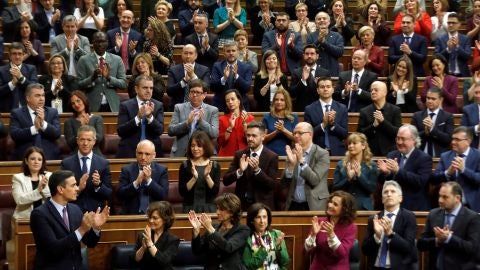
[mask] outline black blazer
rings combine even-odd
[[[425,132],[425,128],[422,120],[429,116],[428,115],[427,110],[415,112],[411,120],[411,124],[415,126],[418,129],[421,140],[421,144],[420,149],[424,150],[426,146],[426,143],[433,144],[434,154],[435,152],[435,157],[440,157],[440,154],[449,150],[449,146],[451,141],[451,136],[453,132],[454,127],[453,120],[453,115],[450,113],[440,109],[438,114],[433,128],[428,135]]]
[[[197,51],[197,57],[196,62],[207,67],[212,70],[214,63],[218,60],[219,54],[218,41],[218,37],[215,33],[207,32],[210,46],[207,51],[202,52],[197,33],[195,32],[185,37],[185,44],[192,44],[196,47]]]
[[[50,31],[53,28],[55,32],[55,36],[60,34],[63,33],[62,24],[61,26],[62,20],[62,18],[67,14],[61,14],[61,18],[52,26],[49,21],[45,12],[43,8],[39,6],[38,10],[34,15],[34,20],[37,24],[37,30],[36,28],[37,38],[43,43],[49,43]]]
[[[321,77],[330,77],[329,71],[321,67],[318,63],[315,72],[315,77],[310,74],[307,80],[307,85],[305,86],[301,80],[303,70],[303,66],[300,67],[294,70],[292,74],[291,83],[289,91],[291,97],[296,99],[293,104],[293,108],[295,112],[300,112],[304,111],[306,106],[318,100],[319,96],[317,92],[316,82],[316,78]]]
[[[17,96],[20,105],[25,106],[26,104],[25,93],[27,86],[31,83],[37,82],[37,75],[36,68],[31,65],[23,63],[20,70],[25,79],[24,83],[18,83],[15,87],[13,91],[9,88],[8,82],[12,81],[12,77],[9,71],[11,67],[9,63],[0,67],[0,112],[9,112],[13,109],[18,108],[18,104],[13,104]]]
[[[356,102],[351,102],[349,112],[357,112],[371,103],[370,87],[373,82],[377,80],[377,74],[365,69],[359,81],[358,87],[362,90],[359,96],[357,92],[352,92],[352,97],[356,94]],[[347,70],[349,71],[344,71],[339,74],[339,78],[334,94],[333,98],[348,107],[348,104],[350,99],[349,95],[342,97],[342,91],[345,87],[346,82],[351,81],[352,77],[353,70]]]
[[[393,227],[394,234],[388,244],[388,248],[390,255],[390,264],[392,270],[407,270],[414,269],[414,264],[418,259],[418,254],[415,246],[416,230],[416,221],[414,213],[404,208],[400,208]],[[374,269],[374,265],[378,255],[379,254],[380,244],[377,244],[374,238],[373,221],[373,216],[368,219],[367,232],[362,244],[362,253],[367,256],[367,265],[368,269]],[[379,218],[383,217],[384,211],[382,211],[377,214]]]
[[[257,105],[255,111],[262,112],[269,112],[270,110],[270,105],[272,104],[270,100],[270,89],[268,89],[266,93],[263,97],[260,92],[261,90],[266,84],[269,80],[269,78],[263,78],[258,74],[256,74],[254,79],[253,92]],[[288,81],[286,76],[282,75],[281,79],[280,77],[280,83],[276,86],[280,87],[283,87],[283,89],[288,90]]]
[[[77,79],[73,76],[64,74],[61,78],[63,86],[63,88],[58,92],[58,96],[62,99],[62,106],[63,112],[72,112],[72,108],[70,104],[70,97],[72,92],[78,89]],[[45,90],[45,105],[51,107],[51,104],[55,97],[51,89],[52,87],[52,83],[53,77],[49,74],[43,75],[39,78],[39,83],[43,85]]]
[[[174,235],[168,230],[163,232],[159,238],[154,244],[157,249],[157,253],[153,256],[146,250],[142,258],[137,264],[141,270],[160,269],[170,270],[173,269],[172,262],[177,254],[180,241],[178,237]],[[143,235],[139,233],[136,243],[136,251],[141,248],[143,239]],[[135,253],[132,259],[135,260]]]

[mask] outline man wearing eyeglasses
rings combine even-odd
[[[174,136],[175,138],[171,151],[171,156],[178,157],[184,157],[186,154],[189,139],[194,132],[198,130],[206,132],[212,140],[217,140],[219,132],[218,111],[216,107],[204,103],[204,100],[208,91],[206,84],[202,81],[198,79],[194,79],[189,82],[188,86],[189,90],[188,94],[189,98],[189,102],[180,103],[175,105],[172,119],[168,128],[168,136]]]
[[[462,204],[470,208],[476,212],[480,212],[480,188],[478,184],[480,181],[480,153],[477,149],[470,147],[473,136],[471,130],[464,126],[460,126],[455,128],[452,135],[451,148],[452,150],[446,152],[441,155],[439,163],[436,170],[431,179],[435,183],[454,181],[458,182],[464,191],[464,196],[462,196]]]
[[[289,188],[285,209],[287,211],[326,210],[327,202],[329,197],[328,184],[328,170],[330,161],[328,152],[317,145],[313,143],[313,128],[308,122],[300,122],[294,128],[293,133],[295,140],[295,147],[286,146],[287,159],[287,163],[285,171],[281,181],[283,185]]]

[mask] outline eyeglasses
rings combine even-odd
[[[193,96],[196,96],[201,95],[205,92],[195,91],[190,91],[189,94]]]
[[[452,141],[457,142],[468,140],[468,138],[452,138]]]
[[[293,134],[293,136],[295,136],[299,135],[300,136],[307,133],[311,133],[307,131],[295,131],[291,134]]]

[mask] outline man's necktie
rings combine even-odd
[[[102,57],[100,57],[99,60],[99,67],[102,72],[103,72],[104,67],[105,63],[105,59]]]
[[[287,32],[286,32],[280,35],[282,41],[280,51],[280,56],[281,71],[285,74],[289,73],[288,72],[287,59],[287,52],[286,48],[287,44]]]
[[[202,54],[203,52],[204,54],[203,39],[204,37],[202,33],[200,36],[199,34],[199,42]]]
[[[122,61],[126,70],[128,70],[128,33],[124,32],[122,32],[122,38],[121,53]]]
[[[405,43],[408,45],[410,45],[410,41],[411,37],[407,36],[405,36],[404,39],[405,39]]]
[[[142,183],[139,188],[140,190],[140,194],[139,192],[140,197],[139,208],[139,213],[141,213],[146,214],[149,203],[149,197],[147,188],[148,188],[146,184],[144,183]]]
[[[146,121],[147,121],[146,117],[146,113],[144,113],[141,119],[141,124],[140,122],[141,130],[140,139],[141,141],[146,139]],[[142,106],[145,106],[146,102],[142,102]]]
[[[406,159],[406,156],[403,154],[401,154],[400,163],[399,165],[400,169],[403,169],[405,165],[407,157]]]
[[[388,236],[386,235],[384,235],[382,239],[382,243],[379,260],[379,267],[386,267],[386,262],[388,250],[388,244],[387,239],[388,241]],[[390,220],[392,218],[394,214],[392,213],[388,213],[387,216]]]
[[[233,66],[229,64],[228,63],[229,71],[229,75],[227,79],[227,85],[228,89],[233,89],[234,87],[234,83]]]
[[[325,138],[324,142],[325,144],[325,149],[328,150],[330,149],[329,132],[329,126],[325,126],[324,128]],[[325,107],[325,112],[324,117],[327,117],[327,113],[329,112],[329,104],[326,104]]]
[[[348,111],[356,111],[356,106],[357,94],[354,94],[353,91],[350,91],[349,95],[348,108],[347,106]],[[358,88],[359,80],[359,74],[355,72],[353,80],[353,84],[357,85]]]
[[[430,141],[428,142],[427,143],[427,150],[428,154],[432,157],[434,157],[434,154],[433,143],[434,142]],[[429,116],[432,120],[435,115],[435,113],[431,112],[430,114],[429,112]]]
[[[37,134],[34,137],[34,146],[41,148],[42,148],[42,142],[41,138],[40,129]],[[35,120],[37,116],[37,112],[33,112],[33,114],[35,115],[35,119],[34,117]],[[14,92],[16,92],[15,90]]]
[[[452,49],[449,55],[449,61],[448,66],[449,64],[449,70],[450,74],[456,74],[457,59],[458,53],[456,49]]]
[[[87,172],[88,174],[87,159],[90,157],[84,156],[82,158],[81,156],[82,163],[81,172],[82,170],[82,175],[86,174]]]
[[[460,154],[456,155],[464,160],[465,163],[465,159],[466,156],[462,153]],[[457,169],[455,172],[455,178],[458,178],[459,176],[459,172]],[[465,196],[462,196],[462,201],[464,200]]]
[[[62,213],[63,215],[63,221],[67,229],[70,230],[69,224],[69,220],[68,215],[67,208],[66,205],[63,209]]]
[[[190,132],[189,136],[190,136],[195,132],[198,121],[198,115],[195,115],[190,127]],[[196,109],[194,109],[194,112],[199,111]]]

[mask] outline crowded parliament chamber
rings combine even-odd
[[[107,269],[242,270],[364,269],[381,270],[480,270],[480,0],[0,0],[0,270],[12,269],[99,270]]]

